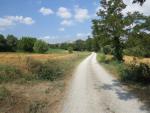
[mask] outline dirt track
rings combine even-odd
[[[77,68],[73,76],[73,78],[69,85],[69,86],[65,99],[63,103],[62,113],[148,113],[150,112],[145,109],[145,105],[139,101],[138,100],[133,94],[129,92],[120,84],[118,80],[117,80],[104,70],[102,66],[97,63],[96,58],[96,53],[93,53],[83,61]]]

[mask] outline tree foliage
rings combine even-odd
[[[6,40],[4,36],[0,34],[0,51],[3,52],[7,50],[6,47]]]
[[[140,3],[141,6],[146,0],[133,0],[133,3]]]
[[[36,38],[27,37],[23,37],[19,40],[18,45],[18,50],[28,52],[33,52],[33,47],[36,40]]]
[[[47,49],[49,48],[47,43],[41,40],[37,40],[34,44],[34,47],[33,48],[35,52],[39,53],[43,53],[49,50]]]
[[[130,12],[125,15],[123,15],[122,10],[126,8],[126,6],[123,1],[124,0],[108,0],[110,1],[105,0],[101,0],[101,8],[97,13],[97,14],[99,18],[92,21],[93,26],[92,24],[93,46],[94,50],[99,51],[101,51],[108,54],[113,53],[114,57],[118,60],[120,61],[123,60],[123,49],[127,50],[126,51],[125,54],[127,53],[135,53],[134,55],[138,53],[140,54],[137,56],[147,56],[148,58],[149,54],[148,49],[150,48],[149,44],[150,42],[149,37],[150,39],[150,34],[147,33],[150,31],[150,17],[144,15],[137,12],[130,13]],[[136,51],[138,50],[138,52],[133,52],[133,50]],[[130,46],[128,45],[132,45],[132,48]],[[111,51],[110,48],[107,47],[111,47]],[[146,45],[146,46],[143,45],[147,44]],[[141,51],[140,49],[141,47]]]
[[[15,36],[11,35],[8,35],[6,39],[7,41],[8,51],[12,51],[12,52],[16,51],[17,47],[17,44],[18,40]]]

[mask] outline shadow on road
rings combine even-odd
[[[140,109],[143,110],[150,110],[150,96],[149,96],[148,95],[149,94],[146,94],[144,93],[149,93],[150,94],[150,91],[142,90],[140,88],[140,90],[133,88],[129,88],[129,89],[124,87],[118,80],[113,80],[111,84],[105,84],[105,83],[102,85],[100,85],[96,84],[96,89],[100,91],[104,90],[113,91],[108,93],[109,94],[114,92],[115,96],[116,94],[117,96],[120,100],[126,101],[134,99],[138,99],[138,100],[143,102],[143,104]]]

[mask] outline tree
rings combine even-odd
[[[26,37],[22,37],[19,41],[17,47],[18,45],[18,50],[24,51],[27,52],[32,52],[33,51],[33,47],[36,40],[36,38]]]
[[[100,33],[101,35],[99,28],[100,28],[98,23],[99,21],[95,19],[93,20],[92,21],[92,25],[93,23],[92,30],[93,28],[92,34],[94,38],[92,42],[94,52],[95,51],[99,51],[100,49],[100,37],[101,39]]]
[[[63,49],[67,50],[68,48],[68,43],[61,43],[60,46],[61,49]]]
[[[127,19],[129,20],[133,23],[131,27],[130,25],[131,29],[130,27],[127,33],[128,37],[128,38],[126,42],[125,43],[125,54],[137,56],[149,57],[150,55],[149,48],[150,50],[150,34],[147,33],[147,31],[150,31],[150,17],[144,16],[145,15],[138,13],[140,12],[136,12],[132,13],[128,13],[128,16],[126,17],[130,17]]]
[[[14,51],[12,52],[16,51],[17,47],[17,44],[18,40],[15,36],[11,35],[8,35],[6,41],[7,39],[8,51]]]
[[[140,3],[141,6],[146,0],[133,0],[133,3]]]
[[[35,43],[33,48],[35,52],[40,53],[44,53],[44,52],[48,51],[49,47],[47,43],[41,40],[37,40]]]
[[[85,50],[85,42],[84,41],[79,39],[80,40],[76,40],[74,43],[74,47],[73,47],[75,51],[81,51]]]
[[[114,56],[117,60],[122,61],[123,59],[123,55],[121,54],[123,54],[121,38],[124,34],[124,29],[125,25],[124,20],[124,16],[122,14],[122,10],[125,9],[126,5],[124,4],[122,0],[112,0],[106,1],[108,0],[102,0],[101,3],[102,10],[101,8],[97,14],[100,18],[98,22],[98,28],[100,28],[101,37],[102,36],[108,38],[110,38],[112,40],[112,44],[114,48]]]
[[[1,34],[0,35],[0,50],[1,52],[5,52],[7,50],[7,46],[5,37]]]
[[[73,49],[70,45],[70,47],[68,47],[68,51],[70,54],[73,53]]]
[[[85,42],[86,49],[89,51],[92,51],[92,37],[91,39],[88,35],[88,38]]]

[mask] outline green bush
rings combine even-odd
[[[44,52],[48,51],[49,48],[47,43],[41,40],[37,40],[34,44],[34,47],[33,48],[35,52],[40,53],[46,53]]]
[[[23,37],[18,41],[17,46],[18,50],[21,51],[29,52],[33,52],[33,47],[36,40],[35,38],[29,37]]]
[[[70,54],[73,53],[73,49],[74,48],[70,47],[69,46],[68,51]]]
[[[126,82],[133,82],[144,83],[145,84],[150,83],[150,67],[146,64],[141,63],[139,64],[133,64],[126,66],[126,69],[125,67],[121,74],[121,79]]]
[[[15,80],[21,77],[22,75],[21,71],[17,68],[12,66],[4,65],[0,65],[0,82],[6,82],[10,81]]]
[[[108,63],[109,61],[109,60],[106,56],[105,54],[98,54],[98,58],[97,56],[98,61],[104,63]]]
[[[102,49],[104,54],[112,54],[113,51],[111,46],[109,45],[107,45],[102,48],[104,49]]]
[[[59,63],[60,62],[52,61],[47,61],[43,66],[41,69],[40,74],[39,72],[38,76],[40,79],[49,80],[53,81],[54,80],[57,78],[59,77],[57,76],[61,76],[59,75],[63,74],[63,72],[62,68]]]
[[[6,98],[10,95],[10,91],[9,91],[3,86],[1,87],[0,88],[0,101],[4,100]]]
[[[136,46],[138,47],[129,48],[124,50],[124,53],[127,55],[135,56],[140,57],[150,57],[150,51],[147,49],[145,49],[141,47]]]
[[[49,80],[53,81],[55,79],[61,74],[62,74],[62,68],[58,61],[48,61],[44,63],[41,62],[33,59],[29,57],[28,57],[26,61],[27,68],[29,72],[30,72],[37,78],[35,79]]]

